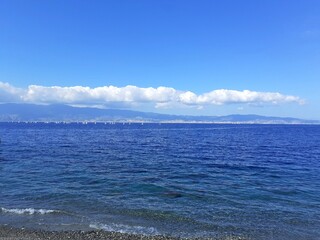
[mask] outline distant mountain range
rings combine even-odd
[[[320,121],[292,118],[274,117],[254,115],[239,115],[217,116],[200,116],[178,115],[160,114],[156,113],[114,109],[82,108],[65,105],[56,104],[50,105],[22,104],[0,104],[0,122],[17,122],[21,121],[54,122],[58,121],[73,122],[83,121],[108,122],[108,121],[131,122],[201,122],[224,123],[249,123],[272,124],[319,124]]]

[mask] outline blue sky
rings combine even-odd
[[[0,5],[0,102],[57,103],[84,106],[115,107],[157,112],[200,115],[255,114],[320,119],[320,4],[318,0],[231,1],[199,0],[160,0],[69,1],[1,0]]]

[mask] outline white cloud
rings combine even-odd
[[[180,91],[170,87],[146,88],[142,88],[130,85],[124,87],[106,86],[93,88],[80,86],[65,87],[55,86],[47,87],[45,86],[31,85],[26,89],[17,88],[7,83],[0,82],[0,102],[14,102],[37,103],[47,104],[52,103],[58,103],[78,105],[93,105],[106,106],[115,105],[132,106],[146,103],[153,104],[157,108],[179,107],[188,106],[193,106],[199,109],[207,105],[217,105],[243,103],[246,104],[275,104],[288,103],[292,102],[302,104],[304,103],[302,99],[296,96],[285,95],[275,92],[259,92],[247,90],[242,91],[222,89],[215,90],[198,95],[190,91]]]
[[[288,102],[296,102],[302,105],[303,100],[298,97],[294,96],[285,95],[275,92],[259,92],[246,90],[240,91],[235,90],[219,89],[200,95],[195,98],[195,103],[200,104],[214,104],[218,105],[234,103],[267,103],[278,104]]]
[[[7,83],[0,82],[0,102],[18,102],[22,100],[20,98],[23,94],[23,89],[17,88],[14,87]]]
[[[26,102],[46,102],[50,103],[54,102],[65,103],[97,103],[120,102],[138,102],[153,102],[157,103],[174,101],[177,91],[172,88],[163,87],[153,88],[141,88],[131,85],[124,87],[106,86],[94,88],[84,87],[81,86],[65,87],[54,86],[50,87],[32,85],[28,87],[25,93],[21,98]]]

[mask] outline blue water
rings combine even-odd
[[[85,230],[100,229],[131,233],[160,234],[187,237],[211,237],[240,236],[252,239],[320,239],[320,126],[302,125],[252,125],[186,124],[88,124],[0,123],[0,224],[58,230],[81,229]]]

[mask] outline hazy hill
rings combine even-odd
[[[20,104],[0,104],[0,122],[17,121],[140,121],[163,122],[165,121],[170,122],[236,122],[245,123],[319,123],[319,121],[305,120],[293,118],[270,117],[255,115],[239,115],[217,116],[194,116],[176,115],[160,114],[148,112],[143,112],[127,110],[111,109],[83,108],[73,107],[65,105],[56,104],[50,105]]]

